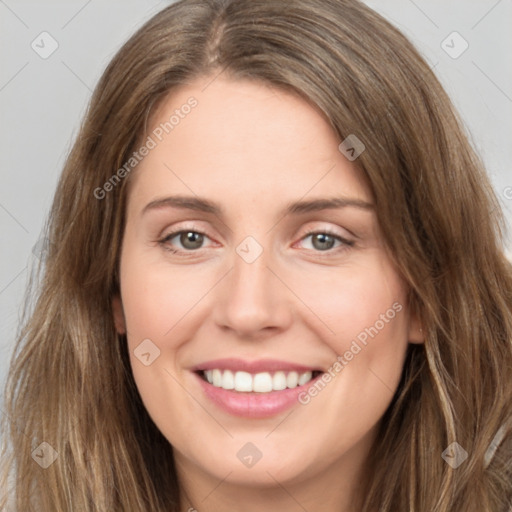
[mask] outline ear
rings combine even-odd
[[[116,295],[112,300],[112,309],[115,326],[118,334],[126,334],[126,325],[122,303],[120,295]]]

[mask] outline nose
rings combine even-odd
[[[291,324],[292,318],[293,295],[280,278],[268,258],[268,252],[264,250],[257,260],[249,263],[237,254],[234,255],[233,267],[220,284],[217,295],[214,315],[216,323],[222,330],[231,332],[244,339],[255,339],[277,334],[285,330]]]

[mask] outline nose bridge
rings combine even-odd
[[[263,329],[284,327],[290,319],[289,304],[287,300],[285,288],[268,268],[273,266],[273,259],[271,250],[263,247],[253,237],[248,237],[236,247],[233,257],[233,265],[223,285],[222,297],[217,306],[217,320],[219,324],[245,335],[254,334]]]
[[[253,261],[245,258],[238,253],[235,257],[233,262],[232,281],[232,293],[237,296],[240,300],[245,301],[249,304],[253,303],[256,304],[264,300],[265,304],[269,304],[270,287],[269,278],[271,274],[267,267],[270,262],[268,251],[265,251]]]

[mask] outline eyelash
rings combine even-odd
[[[341,242],[341,246],[323,251],[311,249],[307,249],[317,253],[321,257],[329,257],[347,250],[355,245],[353,241],[348,240],[328,229],[322,230],[310,230],[301,237],[301,241],[313,235],[321,234],[328,235],[335,239],[337,241]],[[169,246],[168,242],[177,236],[186,233],[194,233],[209,238],[208,235],[200,231],[193,229],[182,229],[170,233],[158,241],[158,242],[165,250],[182,257],[189,257],[201,249],[191,250],[187,250],[175,249]]]
[[[341,243],[339,247],[326,250],[327,251],[312,250],[317,253],[322,257],[328,257],[335,254],[345,251],[354,246],[354,242],[346,239],[337,234],[329,229],[325,229],[323,230],[311,230],[306,233],[301,237],[301,241],[313,235],[322,234],[327,235],[333,238]]]

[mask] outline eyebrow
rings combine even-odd
[[[283,215],[309,213],[329,209],[338,209],[348,207],[353,207],[365,210],[373,210],[374,206],[370,203],[361,199],[340,197],[333,198],[324,198],[311,200],[291,202],[285,207],[281,213]],[[204,198],[189,196],[170,196],[164,198],[153,200],[144,207],[141,213],[143,215],[152,210],[157,210],[170,207],[204,212],[222,217],[223,213],[222,207],[218,204]]]

